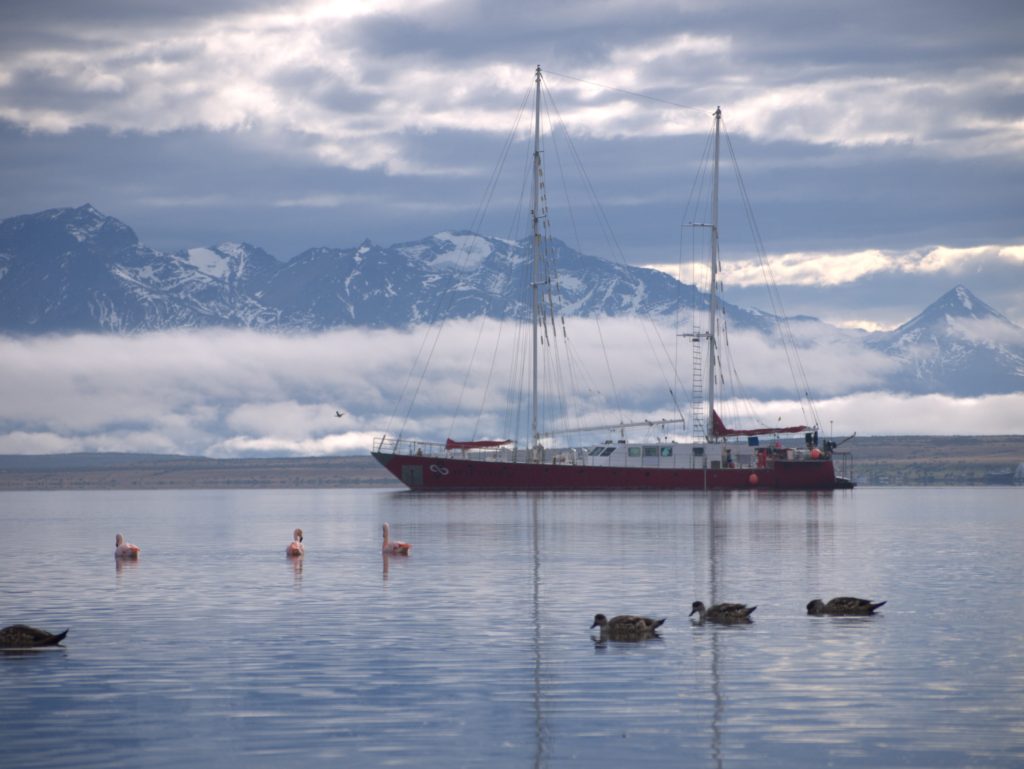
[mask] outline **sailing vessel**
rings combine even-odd
[[[670,439],[626,440],[626,429],[635,427],[667,429],[685,419],[647,419],[587,429],[593,431],[613,429],[622,437],[586,445],[556,447],[545,443],[557,437],[557,431],[545,431],[540,423],[542,390],[539,385],[538,350],[544,318],[541,231],[547,204],[542,201],[541,100],[541,67],[536,68],[532,172],[532,276],[530,280],[532,337],[530,364],[530,442],[525,446],[515,439],[453,440],[439,442],[384,435],[374,441],[372,455],[391,473],[413,491],[473,491],[696,490],[829,490],[854,486],[848,478],[849,454],[837,451],[834,440],[820,440],[817,424],[729,429],[716,411],[716,368],[720,343],[715,321],[718,310],[718,182],[722,111],[715,110],[711,224],[703,225],[710,233],[710,274],[707,330],[689,335],[695,345],[706,345],[706,368],[694,366],[694,391],[704,401],[690,420],[700,431],[695,440]],[[803,442],[784,441],[784,436],[802,435]],[[698,382],[708,382],[706,396]],[[835,472],[839,463],[844,474]]]

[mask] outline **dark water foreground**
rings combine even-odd
[[[4,767],[254,767],[639,765],[645,762],[694,767],[1012,767],[1024,765],[1024,533],[1021,489],[867,489],[831,494],[631,494],[418,496],[402,492],[357,490],[8,492],[0,494],[0,625],[25,622],[53,630],[72,628],[63,649],[0,656],[0,764]],[[660,639],[637,644],[595,644],[588,626],[596,612],[637,612],[668,617]],[[758,604],[749,626],[693,626],[686,616],[693,599]],[[845,594],[890,601],[875,618],[806,617],[807,600]],[[381,559],[380,523],[388,520],[394,536],[414,542],[412,557]],[[143,549],[141,561],[117,568],[111,553],[118,530]],[[295,525],[305,529],[306,558],[289,562],[283,553]]]

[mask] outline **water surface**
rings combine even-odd
[[[72,628],[63,649],[0,656],[0,762],[4,767],[561,766],[586,762],[601,766],[659,761],[696,767],[1007,767],[1024,765],[1024,542],[1020,489],[868,489],[828,494],[472,494],[431,496],[384,490],[9,492],[0,494],[0,531],[7,552],[0,574],[0,625],[25,622],[53,631]],[[588,625],[598,612],[667,616],[661,638],[640,644],[595,643]],[[804,613],[807,600],[845,594],[890,601],[875,618],[811,618]],[[752,625],[734,627],[696,626],[686,618],[694,599],[757,604]],[[387,520],[395,537],[415,543],[410,558],[381,558],[379,524]],[[111,555],[118,530],[143,549],[139,562],[117,565]],[[283,551],[297,525],[305,530],[306,557],[289,561]]]

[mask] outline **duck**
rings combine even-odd
[[[834,597],[826,603],[819,599],[814,599],[806,605],[808,615],[820,616],[829,615],[833,616],[856,615],[872,615],[879,608],[887,603],[887,601],[875,602],[865,599],[847,596]]]
[[[409,555],[412,545],[409,543],[398,541],[394,541],[390,540],[390,529],[389,524],[385,522],[382,527],[383,531],[383,535],[382,552],[386,554],[399,555]]]
[[[734,603],[724,603],[716,604],[706,608],[702,601],[694,601],[689,616],[698,613],[701,625],[705,620],[720,624],[735,624],[751,622],[750,616],[757,607],[753,606],[749,607],[744,604]]]
[[[658,637],[657,629],[665,622],[665,618],[655,619],[643,616],[629,615],[618,615],[609,620],[603,613],[597,613],[590,628],[599,627],[602,640],[625,641],[638,641]]]
[[[115,537],[115,558],[138,558],[141,550],[138,546],[126,542],[124,537],[121,533],[117,533]]]
[[[293,533],[293,540],[286,548],[286,555],[291,557],[304,556],[303,533],[301,528],[296,528]]]
[[[56,635],[24,624],[17,624],[0,629],[0,648],[9,649],[24,649],[58,645],[68,633],[68,628]]]

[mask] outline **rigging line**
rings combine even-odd
[[[555,115],[578,171],[590,198],[606,241],[620,264],[626,266],[625,256],[612,228],[610,218],[602,205],[580,155],[566,127],[565,122],[551,93],[545,86],[549,104]],[[654,355],[661,376],[670,392],[672,391],[673,383],[680,384],[677,367],[672,365],[673,376],[666,376],[662,359],[658,356],[649,331],[646,325],[641,325],[649,347]],[[621,414],[622,410],[617,389],[611,371],[611,364],[607,357],[607,350],[603,347],[617,409]],[[657,326],[649,309],[639,312],[655,332],[656,336],[660,339],[656,332]],[[666,355],[666,359],[671,365],[672,359],[662,343],[662,350]],[[561,172],[560,156],[556,155],[559,159],[559,167]]]
[[[591,183],[552,94],[545,84],[545,93],[549,107],[548,120],[548,134],[553,140],[556,135],[555,125],[559,126],[561,135],[565,140],[570,156],[583,180],[598,214],[598,222],[606,241],[614,242],[614,233],[611,232],[608,218],[602,208]],[[612,393],[614,407],[622,416],[622,408],[613,370],[604,341],[599,318],[595,317],[594,322],[601,341],[601,349]],[[578,252],[583,253],[574,210],[566,194],[566,205]],[[562,190],[568,191],[562,158],[556,141],[552,141],[556,163],[562,182]],[[621,258],[621,250],[615,242],[614,247]],[[551,119],[552,112],[556,119],[554,124]]]
[[[815,404],[810,395],[809,381],[797,350],[796,339],[788,316],[783,305],[781,295],[774,277],[746,189],[729,135],[725,133],[726,139],[744,206],[755,242],[755,246],[768,287],[769,298],[776,316],[776,321],[783,339],[783,347],[789,364],[795,387],[799,395],[802,411],[805,404],[816,426],[820,423]]]
[[[454,274],[443,290],[428,322],[428,329],[436,329],[433,334],[434,340],[430,346],[418,379],[412,391],[399,433],[400,437],[415,405],[429,366],[434,354],[447,318],[442,312],[450,309],[454,298],[453,288],[458,283]],[[498,160],[485,188],[484,198],[473,217],[473,229],[483,223],[499,177],[506,162],[529,98],[529,89],[521,104],[512,129],[507,136]],[[391,422],[395,417],[412,381],[431,334],[429,330],[425,335],[396,405],[395,411],[387,425],[389,432]],[[439,316],[441,320],[437,323]]]
[[[504,317],[510,308],[502,306],[496,314],[497,331],[487,375],[480,398],[471,438],[475,440],[479,434],[495,373],[501,347],[500,342],[506,326]],[[508,240],[514,240],[511,233],[516,232],[521,221],[522,204],[526,194],[526,178],[523,174],[524,181],[520,189],[520,205],[516,207],[516,214],[510,227]],[[505,435],[512,435],[514,440],[518,438],[511,415],[511,401],[506,399],[503,423]],[[471,363],[477,353],[474,348],[474,354],[468,367],[466,379],[463,383],[463,393],[467,389],[470,373],[472,369]],[[460,394],[459,405],[456,410],[456,417],[461,407],[462,394]],[[507,253],[506,257],[511,263],[513,254]],[[485,323],[481,322],[480,327],[482,332]],[[521,104],[520,118],[524,109]],[[452,428],[454,428],[455,418],[453,417]],[[514,323],[513,330],[519,325]],[[512,386],[512,392],[517,391]],[[515,126],[518,128],[518,119]],[[514,380],[509,379],[510,384]]]
[[[474,425],[473,436],[470,440],[476,440],[476,436],[480,434],[480,426],[482,421],[487,398],[496,368],[498,356],[498,352],[501,347],[501,340],[504,332],[505,324],[503,319],[497,320],[497,331],[488,372],[480,402],[480,407],[477,413]]]
[[[706,114],[711,114],[714,110],[700,108],[675,102],[646,94],[639,93],[574,76],[549,70],[545,70],[545,74],[572,80],[582,83],[595,86],[604,90],[615,92],[632,97],[658,102],[666,105],[678,108],[696,111]]]
[[[684,224],[680,227],[679,252],[677,266],[677,297],[685,286],[682,281],[683,273],[683,261],[685,250],[683,230],[690,229],[690,274],[693,293],[691,297],[691,330],[695,335],[698,330],[698,319],[697,304],[700,292],[700,285],[703,279],[698,280],[697,266],[699,261],[696,257],[697,249],[697,228],[691,225],[686,225],[687,216],[692,211],[693,222],[697,220],[698,201],[700,197],[699,190],[706,188],[714,140],[714,131],[712,127],[706,134],[703,152],[697,165],[698,171],[694,176],[686,203],[682,211],[681,220]],[[679,378],[680,353],[679,342],[683,335],[676,333],[676,350],[674,370],[676,371],[675,379],[682,384]],[[680,316],[681,308],[677,308],[676,329],[681,328]],[[692,401],[692,381],[686,399]]]

